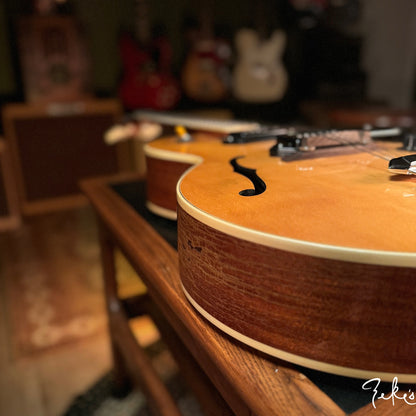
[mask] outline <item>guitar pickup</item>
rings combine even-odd
[[[223,144],[242,144],[263,141],[273,139],[293,131],[293,129],[276,127],[277,128],[266,127],[268,128],[264,128],[250,131],[237,132],[228,134],[223,140]]]
[[[306,144],[303,136],[297,135],[281,135],[276,138],[276,144],[271,147],[269,151],[270,156],[279,156],[281,157],[293,155],[302,149],[307,150],[304,146]]]

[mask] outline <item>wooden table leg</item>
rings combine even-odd
[[[231,416],[235,414],[232,411],[206,374],[205,374],[192,355],[167,321],[155,303],[151,299],[147,299],[143,302],[145,307],[161,334],[163,340],[166,344],[175,360],[179,366],[182,375],[197,398],[203,410],[204,414],[212,416]],[[249,411],[247,408],[246,412],[248,415]]]
[[[114,255],[115,245],[103,223],[99,223],[99,236],[106,303],[108,315],[110,337],[113,357],[115,394],[120,396],[127,393],[133,384],[139,386],[145,395],[151,410],[159,416],[181,416],[180,412],[170,393],[153,367],[150,360],[141,346],[137,343],[128,323],[128,317],[118,296],[118,287]]]
[[[118,311],[120,311],[122,306],[118,296],[118,286],[116,278],[115,258],[114,254],[115,246],[108,232],[103,224],[99,220],[99,239],[101,254],[101,259],[106,305],[109,322],[108,321],[113,363],[113,375],[115,387],[114,394],[119,397],[126,395],[131,389],[131,382],[123,360],[121,352],[118,348],[112,329],[111,320],[111,316]]]

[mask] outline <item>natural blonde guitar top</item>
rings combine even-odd
[[[388,170],[388,161],[375,154],[359,149],[336,155],[320,157],[318,151],[313,157],[286,162],[277,157],[269,157],[269,149],[274,144],[274,140],[240,145],[225,145],[215,136],[195,134],[192,142],[179,144],[174,137],[158,140],[152,144],[153,151],[161,155],[199,165],[184,175],[178,186],[178,202],[187,212],[201,221],[241,238],[281,248],[325,257],[347,259],[351,256],[356,261],[416,266],[416,177],[412,175],[400,175]],[[256,169],[259,177],[266,183],[267,189],[260,195],[245,197],[238,194],[241,190],[252,187],[251,182],[245,177],[234,172],[229,160],[237,156],[245,156],[237,161],[244,167]],[[390,158],[405,155],[399,143],[380,142],[376,152]]]
[[[196,166],[184,172],[177,186],[178,212],[178,255],[181,280],[186,297],[203,316],[225,333],[254,348],[289,362],[326,372],[365,379],[376,377],[391,381],[395,376],[404,382],[415,382],[415,340],[413,326],[416,314],[415,303],[414,269],[416,265],[416,214],[415,209],[416,177],[389,172],[387,159],[404,155],[399,143],[372,143],[364,148],[325,149],[303,154],[290,162],[268,155],[275,140],[241,145],[225,145],[218,137],[194,134],[194,142],[179,144],[175,138],[158,139],[148,148],[147,156]],[[230,161],[239,156],[239,166],[255,169],[267,188],[258,187],[259,195],[243,196],[239,192],[253,187],[252,180],[233,170]]]

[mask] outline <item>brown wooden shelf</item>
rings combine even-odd
[[[230,338],[212,326],[197,313],[188,302],[182,292],[174,236],[175,224],[155,217],[144,209],[144,183],[134,176],[129,179],[100,178],[83,181],[82,188],[95,210],[101,230],[102,260],[115,368],[121,386],[131,380],[136,381],[163,415],[163,409],[158,408],[158,397],[164,397],[164,388],[152,380],[151,370],[140,365],[141,354],[132,344],[123,321],[127,318],[120,311],[115,275],[114,250],[119,249],[124,254],[147,287],[148,295],[143,306],[153,318],[169,348],[177,359],[180,367],[206,413],[214,415],[225,414],[269,416],[274,415],[330,415],[335,416],[349,414],[315,382],[300,368],[258,352]],[[371,402],[372,392],[360,392],[369,395],[366,402],[350,413],[359,416],[371,414],[384,415],[393,414],[410,415],[414,408],[400,401],[379,400],[375,410]],[[342,378],[337,378],[337,389],[344,402],[356,401],[354,393]],[[356,380],[355,384],[360,386],[364,381]],[[145,389],[142,384],[148,381],[149,385]]]

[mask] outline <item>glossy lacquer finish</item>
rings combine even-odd
[[[300,159],[289,162],[268,155],[271,142],[237,146],[223,145],[219,140],[208,143],[202,141],[192,143],[196,166],[182,177],[177,190],[180,273],[186,295],[193,305],[209,320],[227,333],[256,348],[292,362],[334,373],[366,378],[372,376],[388,380],[398,375],[402,381],[416,382],[416,338],[413,327],[416,320],[416,287],[415,283],[416,245],[415,177],[395,174],[387,169],[388,162],[379,155],[394,157],[403,154],[398,143],[384,143],[369,152],[358,150]],[[234,172],[229,162],[235,156],[245,156],[237,160],[241,165],[255,169],[266,185],[266,191],[259,195],[248,197],[238,194],[252,185],[248,179]]]

